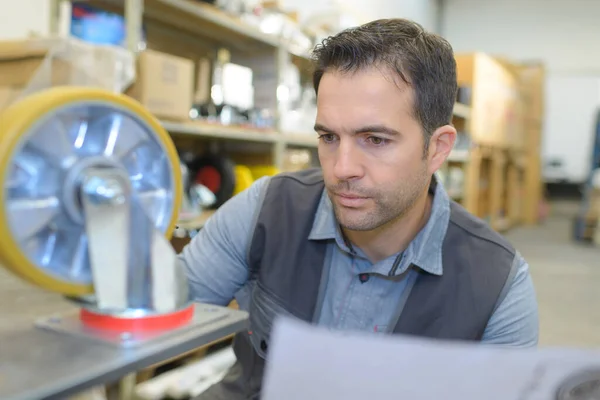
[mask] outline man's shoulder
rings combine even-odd
[[[266,205],[271,211],[276,210],[283,211],[283,209],[294,210],[298,208],[305,209],[307,204],[314,204],[322,195],[324,184],[322,173],[320,169],[314,168],[297,171],[280,173],[271,177],[262,202],[264,208]]]
[[[458,203],[451,201],[450,206],[450,215],[447,235],[452,234],[462,236],[469,239],[468,242],[474,245],[483,247],[501,252],[514,257],[516,253],[514,246],[502,235],[496,231],[487,223],[483,220],[470,213]]]
[[[319,185],[323,183],[323,179],[322,170],[319,168],[309,168],[296,171],[288,172],[283,172],[279,174],[275,175],[271,178],[271,182],[280,183],[288,185],[293,185],[310,186]]]

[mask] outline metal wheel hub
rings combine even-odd
[[[62,192],[62,198],[63,204],[68,215],[74,223],[81,224],[85,222],[80,196],[80,191],[82,183],[82,178],[86,169],[95,168],[112,168],[121,170],[125,170],[122,164],[113,159],[100,156],[96,156],[79,160],[67,171],[64,183],[64,188]]]

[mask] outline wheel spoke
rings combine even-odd
[[[54,254],[57,248],[58,234],[55,230],[51,230],[46,238],[42,246],[42,251],[40,259],[40,263],[45,266],[49,266],[52,260]]]
[[[95,109],[89,111],[85,117],[82,116],[77,122],[70,122],[68,125],[73,127],[72,134],[75,148],[77,148],[80,153],[92,155],[96,155],[113,156],[117,158],[121,158],[125,157],[143,143],[151,139],[151,134],[145,130],[143,126],[133,118],[118,112],[111,111],[104,109]]]
[[[79,152],[83,148],[88,130],[88,122],[84,120],[81,120],[77,122],[76,129],[74,129],[74,134],[75,138],[74,142],[74,146]]]
[[[31,149],[48,157],[53,165],[60,165],[64,159],[69,159],[74,155],[73,146],[69,136],[68,127],[65,122],[58,118],[53,118],[45,125],[37,130],[27,144]]]
[[[6,189],[11,190],[25,189],[31,178],[35,173],[28,165],[17,158],[6,183]]]
[[[161,210],[165,203],[166,198],[169,193],[164,189],[154,189],[138,193],[138,196],[142,205],[150,218],[153,220],[160,216]]]
[[[149,140],[149,136],[136,121],[124,115],[117,113],[109,113],[91,121],[89,131],[95,134],[95,141],[103,140],[101,153],[107,156],[113,156],[117,158],[122,158],[126,156],[133,150],[140,146],[144,142]]]
[[[55,197],[48,197],[40,199],[28,199],[14,200],[9,203],[9,210],[12,228],[16,237],[20,240],[24,240],[29,238],[37,233],[47,226],[60,211],[59,199]]]

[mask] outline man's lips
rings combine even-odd
[[[356,194],[348,193],[333,193],[337,199],[338,203],[345,207],[353,208],[357,208],[365,204],[368,199],[368,197],[361,196]]]
[[[336,192],[334,193],[336,196],[353,199],[361,198],[365,199],[367,198],[366,196],[362,196],[357,194],[340,192]]]

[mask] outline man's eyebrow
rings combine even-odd
[[[384,125],[368,125],[354,131],[355,134],[368,133],[383,133],[392,136],[399,136],[400,132],[392,128],[388,127]]]
[[[353,131],[353,134],[370,133],[381,133],[386,134],[392,136],[399,136],[400,132],[392,128],[388,127],[384,125],[367,125]],[[318,132],[324,132],[330,134],[335,134],[335,131],[319,123],[314,125],[314,130]]]
[[[319,123],[316,123],[314,126],[314,130],[317,132],[325,132],[329,134],[335,134],[335,132],[331,129],[330,129]]]

